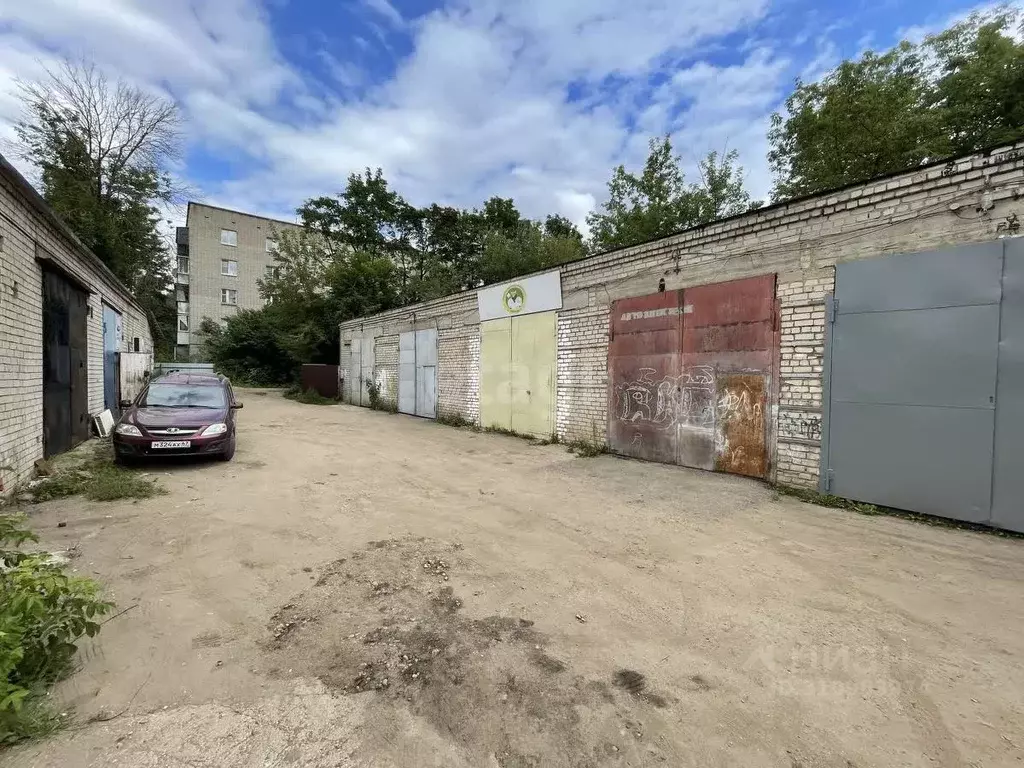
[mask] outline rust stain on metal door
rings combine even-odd
[[[778,348],[776,285],[775,274],[617,301],[612,307],[609,371],[612,384],[609,419],[609,443],[616,452],[639,458],[760,477],[769,475],[768,414],[776,392],[774,371]]]
[[[719,447],[715,462],[715,470],[755,477],[765,477],[767,468],[766,429],[764,414],[766,403],[766,376],[759,374],[721,374],[718,378],[719,397],[717,405]]]
[[[612,388],[609,400],[609,442],[615,452],[632,457],[667,463],[676,463],[675,425],[671,393],[680,374],[680,350],[682,342],[682,313],[681,292],[675,291],[616,301],[612,304],[609,358],[609,371]]]

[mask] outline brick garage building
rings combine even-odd
[[[561,299],[557,310],[553,429],[561,440],[606,441],[615,431],[613,422],[620,411],[609,355],[613,305],[624,309],[616,316],[633,320],[646,317],[621,301],[642,296],[657,304],[656,294],[680,292],[679,305],[646,311],[654,316],[681,316],[680,340],[687,336],[692,311],[706,313],[718,339],[732,321],[762,322],[761,345],[776,356],[762,355],[764,472],[744,472],[793,486],[818,488],[823,434],[823,369],[826,353],[826,300],[836,288],[837,265],[880,257],[996,240],[1017,234],[1024,177],[1024,145],[1018,144],[914,170],[811,198],[775,205],[640,245],[600,254],[560,267]],[[342,324],[342,367],[346,399],[358,402],[363,380],[372,376],[386,401],[397,401],[400,334],[415,329],[437,329],[436,402],[438,415],[458,414],[475,423],[480,423],[482,329],[476,290]],[[718,298],[695,310],[688,298],[700,286],[747,285],[750,278],[770,279],[773,294],[757,306],[775,316],[728,317],[730,286],[716,287]],[[654,410],[651,390],[637,393]],[[721,352],[727,358],[733,342],[725,340]],[[682,367],[686,369],[687,346],[682,340]],[[360,364],[353,367],[353,348],[357,349]],[[694,362],[709,362],[697,353]]]
[[[12,165],[0,156],[0,492],[7,493],[32,476],[36,459],[56,453],[90,436],[90,415],[103,411],[112,396],[117,398],[117,383],[109,376],[119,354],[132,355],[152,361],[152,339],[146,315],[127,289],[100,260],[83,245]]]

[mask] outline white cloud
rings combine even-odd
[[[580,223],[602,197],[613,165],[642,163],[649,137],[670,131],[687,160],[711,149],[738,148],[757,196],[767,194],[765,118],[777,104],[791,62],[763,45],[730,67],[690,59],[716,46],[723,35],[740,32],[763,16],[767,0],[687,0],[683,9],[676,0],[478,0],[457,0],[409,22],[386,0],[363,0],[374,16],[407,33],[412,53],[397,63],[390,80],[377,83],[359,62],[372,46],[358,34],[345,41],[356,58],[345,60],[315,44],[312,49],[330,78],[321,83],[283,58],[259,0],[45,0],[13,4],[1,0],[0,19],[0,132],[16,104],[2,94],[14,73],[32,76],[35,57],[52,60],[55,51],[91,57],[104,70],[171,93],[182,104],[193,149],[240,159],[237,178],[201,182],[203,195],[219,204],[287,218],[306,197],[338,191],[350,172],[381,165],[392,184],[414,203],[442,202],[473,207],[492,195],[512,196],[528,216],[559,212]],[[569,87],[587,97],[570,101]]]
[[[387,0],[361,0],[364,5],[370,10],[384,18],[393,26],[397,28],[402,28],[405,24],[405,20],[396,8]]]

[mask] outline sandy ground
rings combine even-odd
[[[152,468],[171,494],[135,503],[54,502],[33,508],[35,526],[51,548],[79,545],[77,569],[106,583],[124,614],[110,621],[82,653],[83,669],[54,693],[79,724],[43,741],[0,754],[6,766],[598,766],[986,766],[1020,766],[1024,752],[1024,541],[802,505],[744,479],[604,457],[578,460],[562,449],[344,406],[304,406],[253,390],[246,394],[235,461]]]

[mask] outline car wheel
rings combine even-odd
[[[232,439],[227,449],[217,457],[221,460],[226,462],[231,460],[235,453],[235,441],[236,440]]]
[[[135,465],[135,461],[134,457],[115,453],[114,460],[115,464],[121,467],[130,467]]]

